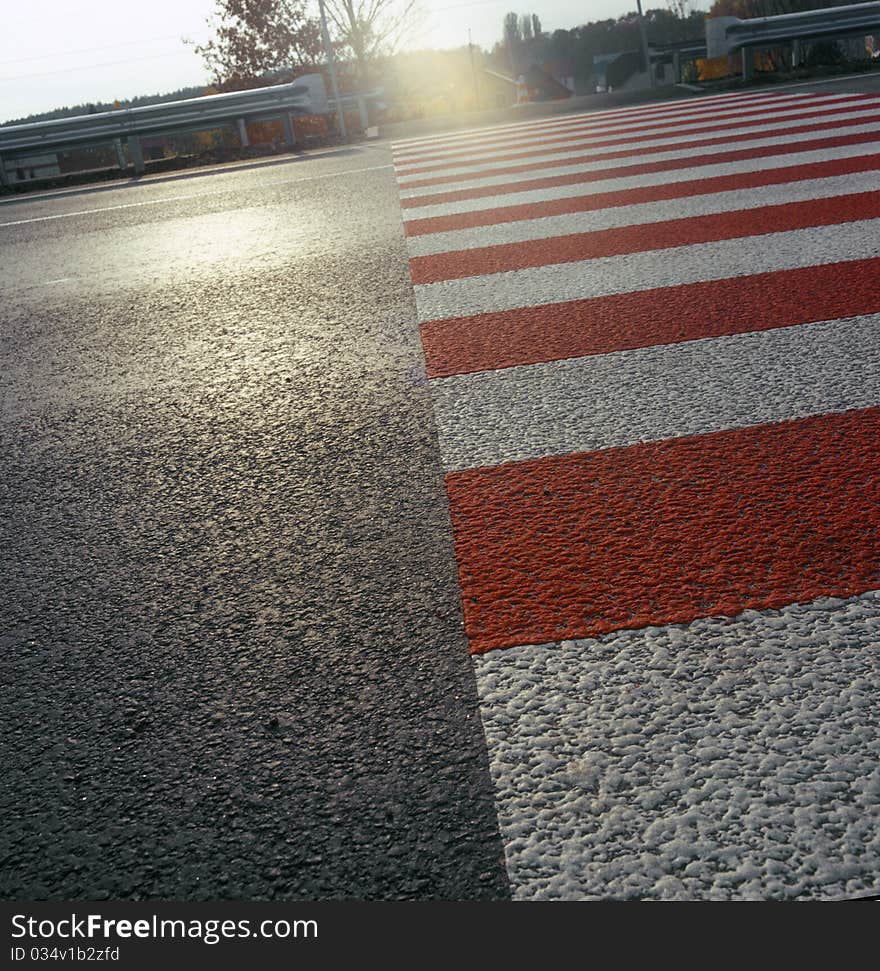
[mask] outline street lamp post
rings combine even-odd
[[[324,0],[319,0],[319,5],[323,42],[327,58],[333,95],[335,102],[339,129],[342,140],[347,144],[348,138],[344,115],[344,108],[340,95],[337,78],[335,60],[330,39],[325,10]]]
[[[636,0],[637,5],[638,19],[642,50],[643,57],[646,69],[648,73],[649,83],[652,88],[656,85],[650,60],[646,31],[644,23],[641,0]]]

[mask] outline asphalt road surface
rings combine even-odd
[[[0,894],[16,898],[499,898],[508,894],[474,682],[462,626],[450,526],[425,378],[389,149],[385,144],[268,165],[37,199],[0,207],[2,334],[0,428],[0,655],[3,689],[3,839]]]
[[[255,165],[0,205],[3,325],[0,419],[0,539],[5,556],[0,601],[6,785],[1,895],[24,898],[842,898],[878,892],[880,819],[878,418],[880,232],[878,99],[833,84],[561,115]]]

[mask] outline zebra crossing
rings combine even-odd
[[[466,632],[472,649],[508,871],[517,898],[838,898],[880,890],[880,457],[880,98],[868,95],[751,92],[554,118],[410,140],[393,146],[403,222],[452,520]]]

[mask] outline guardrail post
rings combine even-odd
[[[291,118],[290,113],[286,112],[281,117],[284,136],[285,144],[288,149],[293,149],[296,145],[296,138]]]
[[[11,185],[6,168],[5,160],[1,154],[0,156],[0,185],[8,189]]]
[[[802,43],[798,38],[792,40],[791,61],[792,68],[798,67],[801,61],[802,49]]]
[[[127,139],[130,157],[134,166],[135,175],[140,175],[144,173],[145,169],[145,164],[140,139],[137,135],[129,135]]]
[[[636,0],[638,17],[637,18],[640,35],[642,55],[647,73],[650,88],[655,87],[656,81],[653,68],[650,57],[650,52],[643,15],[641,0]]]
[[[367,108],[366,100],[362,94],[357,94],[357,103],[360,116],[361,127],[365,130],[369,125],[369,116]]]
[[[245,148],[249,147],[250,143],[247,131],[246,120],[245,118],[238,118],[236,124],[241,147]]]
[[[682,78],[681,65],[681,56],[679,51],[673,51],[673,79],[675,83],[681,83]]]
[[[742,58],[742,74],[743,80],[751,80],[754,76],[754,52],[752,48],[748,47],[743,47],[741,52]]]
[[[120,170],[124,172],[127,167],[127,163],[121,139],[118,138],[113,141],[114,149],[116,154],[117,164]]]

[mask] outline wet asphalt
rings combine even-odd
[[[0,640],[3,767],[0,896],[15,899],[464,899],[509,897],[470,660],[463,632],[449,520],[427,390],[388,144],[378,143],[304,158],[5,203],[0,206]]]

